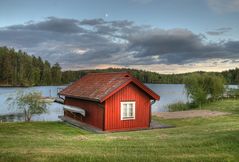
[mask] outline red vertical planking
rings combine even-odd
[[[83,108],[86,112],[86,116],[81,118],[78,117],[74,119],[90,124],[98,128],[103,129],[103,112],[104,112],[102,107],[99,106],[99,103],[91,101],[77,99],[69,98],[67,97],[64,104],[78,107]],[[70,116],[71,117],[75,117],[73,116],[72,116],[68,113],[64,112],[64,115]]]
[[[151,116],[150,111],[150,97],[144,92],[142,90],[132,83],[119,90],[116,94],[115,94],[109,98],[105,101],[105,130],[124,130],[141,128],[145,128],[149,127],[150,117]],[[136,106],[135,111],[136,111],[136,115],[135,119],[131,120],[121,120],[120,117],[120,102],[122,101],[134,101],[136,102]]]

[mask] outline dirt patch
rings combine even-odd
[[[187,110],[189,111],[184,111],[168,112],[164,112],[156,113],[156,117],[157,116],[164,119],[177,119],[186,118],[203,117],[211,117],[223,115],[227,115],[231,113],[223,112],[216,111],[204,110]]]

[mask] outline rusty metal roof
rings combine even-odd
[[[61,95],[70,97],[83,99],[87,100],[91,100],[95,101],[102,102],[122,88],[132,82],[135,84],[149,95],[153,99],[159,100],[159,96],[157,94],[147,87],[142,83],[127,72],[113,72],[109,73],[90,73],[86,75],[79,80],[75,82],[58,93]]]

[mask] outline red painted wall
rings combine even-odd
[[[103,108],[99,106],[99,103],[91,101],[82,100],[78,99],[68,98],[66,96],[65,101],[65,105],[77,106],[81,108],[85,109],[86,113],[86,116],[84,117],[82,117],[79,115],[76,116],[71,113],[67,111],[64,112],[64,116],[65,115],[85,123],[90,124],[98,128],[103,129],[103,120],[104,110]]]
[[[135,85],[131,83],[120,90],[115,94],[109,98],[105,101],[105,130],[125,130],[141,128],[145,128],[149,127],[151,115],[150,107],[151,108],[149,96]],[[133,120],[121,120],[120,103],[122,101],[134,101],[136,102],[135,109],[135,119]]]

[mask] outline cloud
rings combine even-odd
[[[239,57],[239,47],[236,46],[238,42],[236,40],[235,42],[231,41],[222,43],[206,43],[204,40],[204,36],[197,35],[186,29],[176,29],[166,30],[158,29],[149,30],[133,35],[129,38],[130,46],[129,50],[134,51],[135,58],[141,58],[141,64],[146,63],[146,64],[150,62],[153,63],[178,64],[182,64],[215,58],[230,58],[230,59]],[[160,58],[158,61],[154,58],[158,56]]]
[[[102,19],[100,18],[98,19],[85,19],[81,21],[80,22],[81,25],[89,25],[91,26],[103,24],[106,22]]]
[[[74,19],[61,19],[54,17],[48,17],[45,21],[37,22],[31,21],[25,24],[21,25],[15,25],[7,27],[7,29],[12,30],[25,30],[42,31],[58,32],[63,33],[75,33],[84,32],[83,27],[82,29],[79,25],[79,21]]]
[[[181,65],[195,63],[213,59],[236,60],[239,56],[239,41],[227,41],[216,43],[206,42],[206,35],[198,35],[187,29],[183,29],[179,28],[166,30],[149,26],[138,25],[131,21],[125,20],[111,21],[107,21],[103,19],[86,19],[82,20],[50,17],[38,22],[31,21],[27,23],[4,27],[0,29],[0,45],[4,45],[20,49],[48,60],[52,63],[59,62],[63,67],[68,69],[77,67],[81,68],[86,67],[99,67],[99,65],[113,65],[119,67],[127,67],[144,66],[164,64],[167,65]],[[219,32],[227,32],[232,28],[220,28],[215,30]]]
[[[205,32],[209,35],[217,35],[215,36],[220,35],[221,35],[228,32],[232,30],[232,28],[228,27],[224,27],[226,28],[219,28],[213,31],[211,31]]]
[[[223,27],[225,28],[220,28],[216,29],[213,31],[208,31],[206,32],[208,35],[217,36],[221,35],[232,30],[232,28],[228,27]]]
[[[208,4],[211,9],[216,12],[219,13],[235,12],[239,12],[239,0],[208,0]]]

